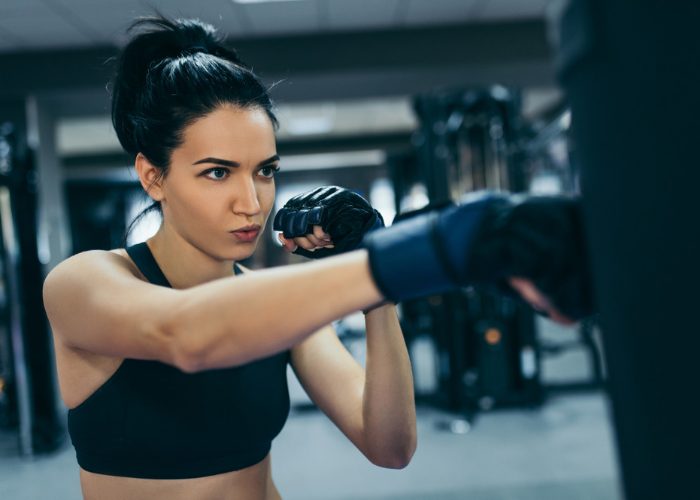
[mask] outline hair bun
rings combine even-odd
[[[196,44],[189,47],[184,48],[183,50],[183,54],[193,54],[201,52],[202,53],[209,53],[210,51],[208,47],[203,44]]]
[[[139,150],[134,121],[135,111],[139,108],[142,89],[149,88],[146,82],[153,69],[169,63],[179,58],[190,57],[199,53],[209,54],[248,69],[238,56],[235,50],[226,47],[213,26],[196,19],[181,19],[173,20],[161,16],[141,17],[126,30],[134,35],[122,51],[117,61],[115,76],[112,88],[113,122],[120,141],[125,150],[131,153]]]
[[[245,66],[235,50],[225,47],[222,38],[213,26],[196,19],[169,19],[162,17],[143,17],[134,22],[128,29],[130,33],[136,31],[136,35],[132,41],[132,45],[137,46],[143,58],[149,60],[150,65],[156,64],[164,59],[181,57],[201,53],[209,54],[229,60],[241,66]]]
[[[178,56],[194,54],[199,52],[204,53],[213,53],[215,48],[221,44],[221,40],[212,26],[197,20],[188,19],[186,20],[175,20],[171,29],[174,40],[174,44],[179,49],[177,54],[173,54],[173,56]]]

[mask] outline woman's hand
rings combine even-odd
[[[384,226],[381,214],[371,206],[369,202],[357,193],[337,186],[323,186],[291,198],[276,214],[273,223],[273,230],[282,231],[280,240],[287,250],[306,257],[315,259],[355,250],[361,246],[363,238],[367,233]]]
[[[330,235],[324,231],[319,225],[313,225],[313,234],[309,234],[288,239],[284,237],[283,233],[278,233],[278,238],[287,252],[292,253],[299,247],[312,252],[320,248],[327,248],[332,249],[334,246]]]

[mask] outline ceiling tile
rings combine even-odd
[[[201,0],[197,1],[187,0],[157,0],[155,3],[160,11],[167,15],[180,18],[197,18],[213,25],[216,29],[229,36],[236,37],[245,32],[246,25],[244,20],[241,19],[231,0]]]
[[[53,12],[80,31],[91,41],[90,45],[96,45],[110,43],[114,33],[124,30],[128,24],[125,20],[142,14],[145,10],[140,0],[121,0],[119,4],[105,2],[105,0],[99,0],[91,2],[87,0],[42,0],[46,5],[46,12]]]
[[[226,36],[239,36],[242,30],[241,24],[230,5],[230,0],[211,0],[204,2],[196,2],[176,0],[162,0],[153,3],[152,7],[139,0],[124,0],[118,5],[112,4],[100,6],[92,3],[86,3],[80,11],[80,18],[90,25],[92,29],[105,34],[107,40],[118,45],[123,45],[127,39],[126,29],[137,17],[142,16],[155,15],[155,8],[167,17],[176,18],[196,18],[211,24],[222,34]],[[73,4],[90,0],[69,0]]]
[[[373,28],[383,26],[390,26],[396,24],[396,13],[399,6],[400,0],[326,0],[328,12],[328,25],[322,27],[326,29],[360,29]]]
[[[123,44],[126,39],[125,29],[137,16],[151,14],[157,9],[172,17],[196,17],[212,24],[223,33],[234,38],[350,29],[357,30],[382,27],[541,17],[549,0],[303,0],[255,4],[236,4],[229,0],[0,0],[0,29],[4,28],[5,33],[0,35],[0,50],[6,52],[15,48],[49,48],[73,46],[92,46],[106,44]]]
[[[31,16],[25,16],[8,19],[0,19],[0,29],[22,40],[20,47],[26,49],[47,48],[49,49],[90,44],[91,39],[50,9]]]
[[[5,52],[9,52],[17,50],[20,47],[17,43],[6,39],[1,36],[0,37],[0,53]]]
[[[115,13],[108,19],[104,17],[94,16],[86,16],[85,21],[93,30],[102,34],[102,40],[104,44],[123,46],[129,38],[126,30],[137,17],[148,14],[136,11],[132,13],[124,12]],[[105,13],[107,17],[111,13]]]
[[[467,20],[471,20],[471,12],[478,0],[405,0],[407,4],[404,16],[404,20],[406,24],[415,25],[424,24],[447,23],[463,22]]]
[[[274,35],[278,34],[319,31],[319,6],[316,1],[306,0],[298,1],[265,3],[240,5],[249,19],[253,30],[251,34],[255,36],[265,34]]]
[[[545,9],[550,0],[488,0],[481,2],[475,14],[475,18],[479,20],[510,19],[537,18],[543,18]]]
[[[46,10],[46,5],[40,0],[0,0],[0,20],[6,20],[12,18],[36,14]]]
[[[3,26],[3,21],[6,23],[8,21],[4,20],[0,22],[0,43],[2,43],[4,47],[8,47],[19,46],[24,42],[24,38],[18,33],[10,31]]]

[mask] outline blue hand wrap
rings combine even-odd
[[[480,194],[463,205],[452,206],[439,212],[431,212],[401,221],[389,227],[367,234],[364,239],[364,245],[369,253],[370,268],[376,284],[384,296],[390,300],[397,301],[440,293],[469,283],[471,271],[469,263],[473,245],[478,238],[484,220],[490,208],[497,204],[507,203],[505,197],[495,194]]]

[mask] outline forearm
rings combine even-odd
[[[408,462],[416,448],[416,419],[413,382],[410,361],[394,305],[385,305],[372,310],[366,315],[367,347],[366,373],[363,403],[363,419],[367,454],[375,463],[389,467],[404,467]]]
[[[188,371],[193,371],[238,365],[285,350],[324,325],[351,312],[368,306],[382,299],[370,275],[366,251],[357,251],[321,261],[258,271],[238,278],[226,278],[188,289],[183,291],[176,311],[172,314],[168,329],[178,348],[181,361],[177,364]]]

